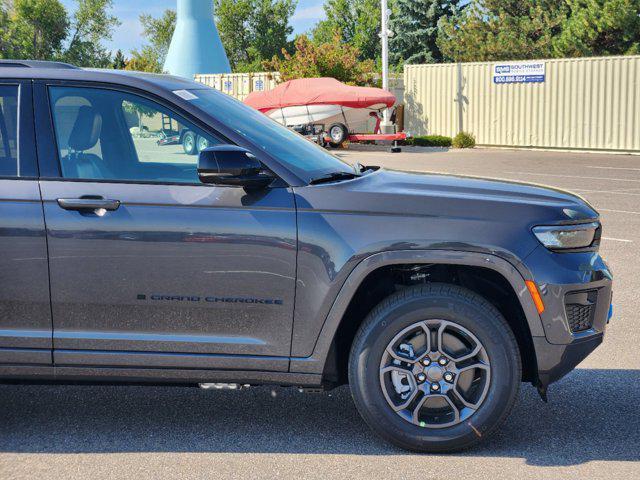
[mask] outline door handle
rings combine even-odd
[[[82,198],[66,199],[62,198],[57,200],[59,206],[65,210],[78,211],[93,211],[97,210],[116,211],[120,206],[120,201],[117,200],[105,199],[101,197],[94,197],[88,198],[80,197]]]

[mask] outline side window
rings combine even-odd
[[[87,88],[50,87],[50,97],[61,170],[63,178],[94,180],[153,182],[166,183],[198,183],[197,170],[198,153],[202,149],[221,142],[161,105],[142,97],[112,90]]]
[[[18,86],[8,86],[0,85],[0,176],[19,176],[18,157]]]

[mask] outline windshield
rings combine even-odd
[[[329,152],[295,132],[285,127],[256,110],[227,95],[212,89],[188,90],[189,95],[188,99],[198,107],[211,115],[256,146],[271,155],[299,177],[307,181],[335,172],[354,173],[354,168]]]

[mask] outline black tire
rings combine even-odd
[[[408,450],[424,452],[450,452],[468,448],[491,435],[506,419],[516,400],[521,380],[521,362],[517,343],[512,331],[498,310],[482,297],[467,289],[453,285],[434,283],[407,288],[388,297],[375,307],[358,330],[352,346],[349,363],[349,380],[356,407],[369,426],[384,439],[395,445]],[[490,380],[483,400],[478,409],[467,419],[455,425],[442,428],[425,428],[417,425],[400,416],[390,407],[383,392],[380,373],[381,361],[388,345],[399,333],[417,322],[436,319],[457,324],[472,333],[482,344],[490,361]]]
[[[182,140],[182,144],[184,152],[188,155],[195,155],[198,153],[197,146],[197,137],[195,133],[191,131],[188,131],[184,133]]]
[[[330,139],[329,145],[333,148],[338,148],[347,140],[348,136],[348,129],[345,124],[339,123],[335,123],[330,126],[327,132]]]

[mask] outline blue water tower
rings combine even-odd
[[[212,0],[177,0],[177,19],[176,26],[164,66],[164,71],[177,76],[193,79],[195,74],[231,73],[229,61],[219,36],[214,20]]]

